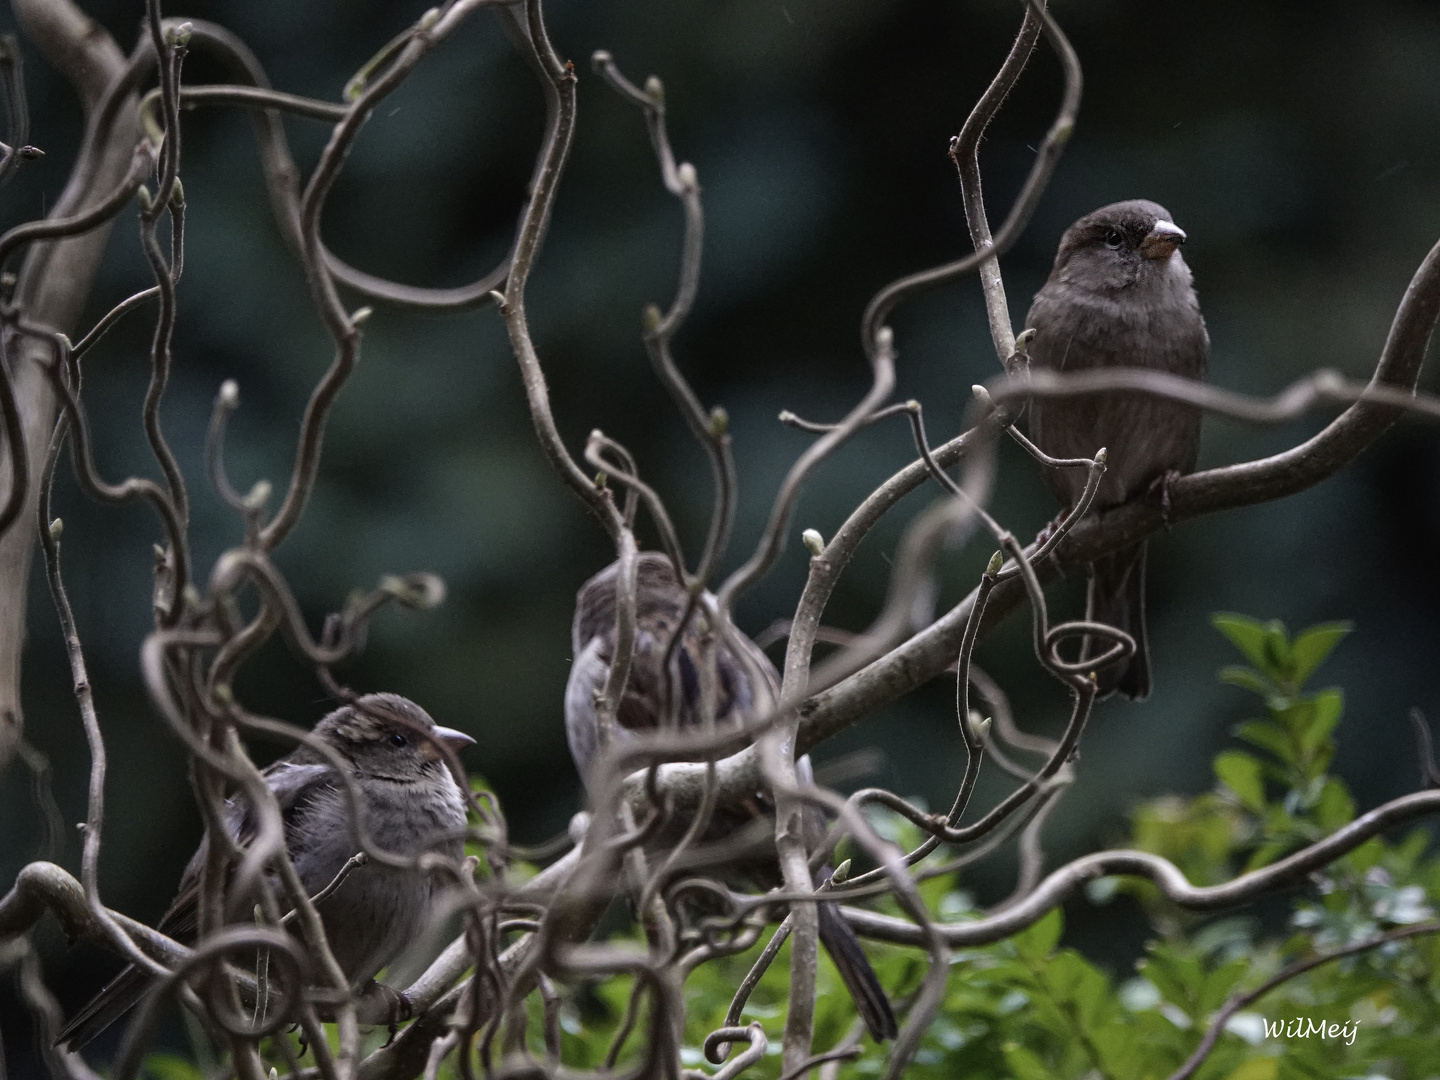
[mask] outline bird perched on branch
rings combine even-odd
[[[439,725],[417,704],[393,693],[364,695],[325,716],[314,729],[315,736],[338,755],[353,782],[370,842],[382,851],[409,858],[429,850],[458,861],[462,858],[467,804],[439,746],[456,751],[475,742],[469,735]],[[357,865],[316,905],[331,952],[353,988],[369,990],[374,976],[427,929],[440,885],[422,870],[388,867],[372,861]],[[286,847],[307,895],[313,897],[325,890],[360,850],[343,781],[321,752],[303,745],[262,773],[278,804],[284,826]],[[137,1004],[152,982],[151,976],[132,965],[124,970],[75,1016],[56,1040],[78,1050]],[[208,839],[189,861],[176,898],[157,928],[185,944],[194,942],[201,873],[208,855]],[[241,792],[226,802],[225,821],[233,839],[243,847],[255,838],[259,828],[256,812]],[[246,896],[228,905],[251,923],[255,900]],[[276,885],[282,910],[288,906]]]
[[[1036,296],[1025,323],[1035,333],[1026,350],[1032,364],[1062,373],[1134,366],[1200,381],[1206,372],[1209,342],[1189,269],[1178,250],[1187,237],[1163,207],[1144,199],[1107,205],[1079,219],[1063,234],[1050,276]],[[1037,445],[1049,455],[1062,458],[1093,457],[1102,446],[1108,449],[1107,467],[1092,505],[1097,511],[1155,492],[1168,508],[1168,488],[1174,478],[1195,468],[1202,414],[1198,408],[1144,393],[1108,391],[1063,397],[1035,397],[1030,404],[1030,434]],[[1122,629],[1135,640],[1135,653],[1125,661],[1109,664],[1096,675],[1102,695],[1117,690],[1134,700],[1146,697],[1152,685],[1145,615],[1146,544],[1144,540],[1096,560],[1090,568],[1086,619]],[[1087,477],[1081,469],[1047,469],[1046,480],[1062,503],[1076,505]],[[1103,651],[1110,643],[1090,640],[1087,656]]]
[[[647,551],[639,555],[636,579],[636,632],[629,675],[617,712],[617,739],[628,740],[662,727],[662,720],[672,709],[680,727],[699,727],[702,722],[702,633],[715,627],[713,596],[707,592],[698,597],[688,621],[681,625],[691,607],[689,594],[679,581],[667,555]],[[596,698],[606,684],[616,651],[618,562],[591,578],[579,590],[572,629],[574,658],[565,696],[567,738],[577,767],[589,788],[595,785],[600,730]],[[715,722],[720,730],[767,716],[779,700],[780,680],[772,663],[753,641],[727,624],[715,646]],[[875,1040],[894,1038],[898,1027],[889,1002],[853,931],[833,903],[817,903],[820,936]],[[759,792],[741,806],[717,808],[702,839],[713,842],[736,833],[759,816],[773,812],[773,803]],[[779,869],[772,851],[768,858],[748,859],[734,869],[762,888],[780,885]],[[812,847],[823,837],[824,823],[818,812],[806,818]],[[796,761],[802,784],[813,781],[808,756]],[[666,654],[677,631],[682,633],[667,674]]]

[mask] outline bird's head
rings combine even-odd
[[[460,731],[440,726],[421,707],[401,696],[387,693],[377,693],[363,696],[329,714],[316,726],[315,734],[352,763],[356,772],[401,781],[413,780],[445,767],[442,745],[456,751],[475,743],[474,739]]]
[[[1114,293],[1137,287],[1163,287],[1169,284],[1190,284],[1190,273],[1177,249],[1186,241],[1186,233],[1175,224],[1166,208],[1147,200],[1132,200],[1105,206],[1077,220],[1062,237],[1051,278],[1091,292]]]

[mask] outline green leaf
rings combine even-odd
[[[1331,778],[1325,784],[1314,810],[1314,817],[1319,825],[1328,830],[1334,830],[1352,821],[1355,814],[1354,802],[1344,784],[1339,779]]]
[[[1275,689],[1270,682],[1253,669],[1239,665],[1222,668],[1218,676],[1220,681],[1249,690],[1262,697],[1267,699],[1275,693]]]
[[[1287,851],[1287,844],[1279,842],[1269,842],[1259,847],[1251,856],[1243,869],[1246,873],[1260,868],[1272,862]]]
[[[1150,956],[1138,966],[1140,973],[1151,982],[1166,1000],[1175,1005],[1188,1015],[1192,1015],[1204,984],[1205,975],[1199,959],[1193,956],[1177,954],[1175,945],[1157,943],[1152,945]]]
[[[1283,762],[1292,763],[1294,755],[1293,745],[1288,736],[1269,721],[1250,720],[1242,723],[1232,730],[1238,737],[1258,747],[1268,750]]]
[[[1341,621],[1319,624],[1306,629],[1297,636],[1291,648],[1294,667],[1294,680],[1297,685],[1303,684],[1308,677],[1328,656],[1344,637],[1353,630],[1353,623]]]
[[[1201,992],[1199,1004],[1201,1013],[1209,1013],[1220,1007],[1231,992],[1252,968],[1253,958],[1248,955],[1243,955],[1211,971],[1206,978]]]
[[[1236,648],[1262,672],[1268,671],[1269,665],[1265,647],[1268,628],[1258,620],[1235,613],[1215,613],[1211,619],[1212,625],[1233,643]]]
[[[1039,1056],[1027,1048],[1017,1043],[1005,1043],[1003,1050],[1006,1063],[1017,1080],[1053,1080],[1053,1073]]]
[[[1422,827],[1409,833],[1403,841],[1392,850],[1393,862],[1406,873],[1413,871],[1416,862],[1424,853],[1428,847],[1431,839],[1429,832]]]
[[[1278,620],[1273,620],[1266,625],[1264,648],[1266,662],[1261,669],[1279,682],[1294,682],[1294,666],[1291,646],[1283,624]]]
[[[1076,1005],[1080,1022],[1085,1029],[1093,1028],[1105,1012],[1111,1011],[1110,988],[1106,975],[1073,950],[1067,949],[1057,954],[1050,962],[1045,971],[1045,981],[1051,988],[1056,997],[1068,999]]]
[[[1343,692],[1335,687],[1318,693],[1311,699],[1314,709],[1300,735],[1301,748],[1307,753],[1311,753],[1327,742],[1343,712],[1344,704]]]
[[[1214,770],[1219,779],[1235,793],[1245,807],[1257,813],[1263,813],[1266,807],[1261,763],[1254,757],[1246,752],[1233,750],[1223,752],[1215,759]]]
[[[1356,874],[1361,875],[1379,864],[1386,853],[1386,846],[1383,840],[1377,837],[1373,837],[1349,853],[1346,859]]]
[[[1047,960],[1060,939],[1063,929],[1063,916],[1060,908],[1055,908],[1033,925],[1013,939],[1018,951],[1023,958],[1034,960]]]
[[[1088,964],[1075,951],[1066,949],[1051,957],[1043,972],[1042,981],[1055,997],[1062,999],[1069,999],[1074,997],[1085,975]]]
[[[1276,1080],[1280,1063],[1276,1057],[1264,1056],[1249,1059],[1228,1074],[1225,1080]]]
[[[1272,710],[1273,717],[1298,741],[1311,724],[1317,711],[1314,700],[1309,698],[1296,698],[1282,708]]]

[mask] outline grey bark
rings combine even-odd
[[[22,420],[22,433],[28,453],[30,482],[25,511],[0,540],[0,773],[7,767],[23,734],[20,683],[28,577],[35,544],[35,516],[39,477],[56,414],[56,399],[42,364],[49,362],[51,349],[44,340],[24,338],[9,359]],[[12,0],[12,11],[25,36],[45,60],[61,72],[76,90],[87,120],[113,79],[125,69],[125,56],[109,34],[68,0]],[[74,336],[109,237],[109,222],[81,236],[32,246],[22,265],[15,293],[24,321]],[[121,181],[130,165],[138,137],[137,104],[133,98],[121,105],[96,155],[80,155],[94,164],[72,175],[49,217],[67,217],[94,204]],[[0,446],[0,505],[9,496],[10,484],[8,442]],[[43,145],[44,132],[36,132],[36,141]]]

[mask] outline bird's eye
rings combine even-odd
[[[391,735],[389,742],[396,747],[403,747],[407,745],[407,740],[404,734],[396,733]]]
[[[1123,246],[1125,238],[1121,230],[1117,228],[1109,228],[1104,237],[1104,241],[1107,247],[1113,250],[1116,250]]]

